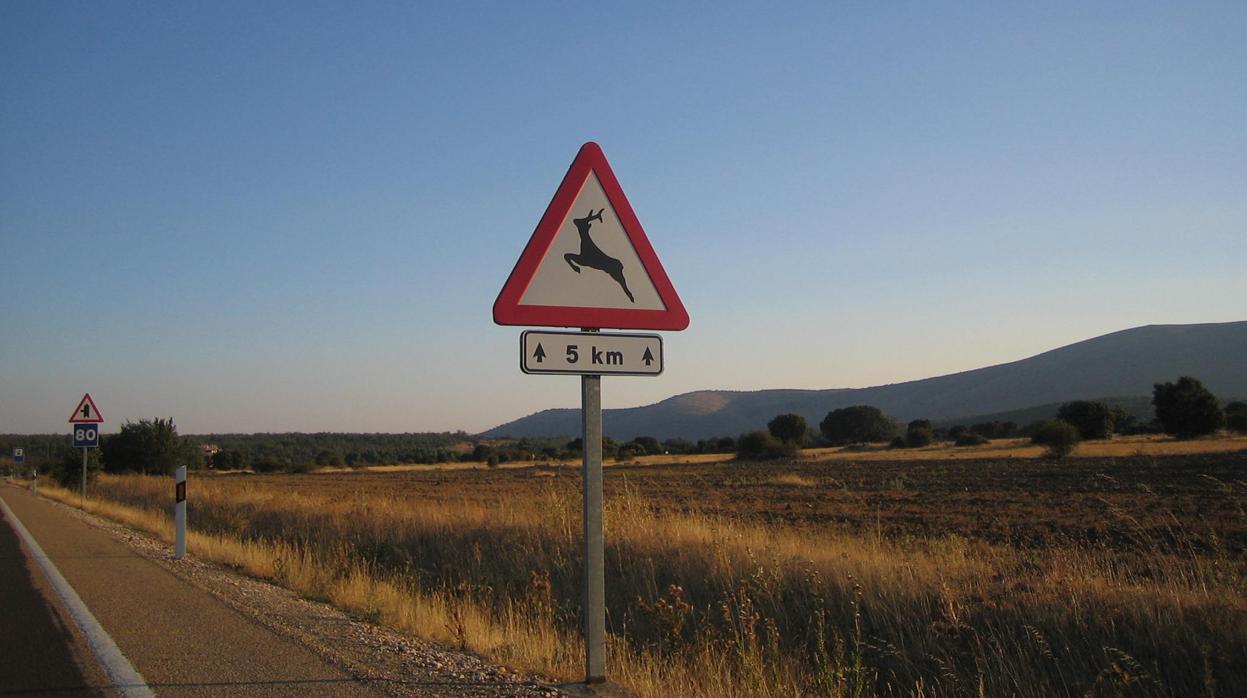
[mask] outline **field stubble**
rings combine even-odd
[[[1247,695],[1247,452],[1234,454],[1033,461],[1028,460],[734,463],[617,467],[607,471],[608,670],[613,679],[646,695]],[[475,651],[490,658],[565,679],[579,676],[580,550],[579,474],[572,468],[196,477],[190,487],[191,550],[344,607],[361,617]],[[88,507],[167,536],[168,481],[163,478],[101,477]]]

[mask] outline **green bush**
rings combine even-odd
[[[662,443],[664,452],[672,454],[683,454],[690,453],[696,450],[697,445],[686,439],[675,437],[666,440]]]
[[[100,451],[105,470],[111,473],[133,471],[145,474],[172,474],[179,466],[196,467],[200,464],[200,456],[195,446],[179,438],[173,419],[142,419],[137,422],[124,422],[119,433],[102,439]]]
[[[1189,439],[1215,432],[1223,423],[1223,414],[1215,396],[1196,379],[1188,376],[1183,376],[1175,383],[1154,384],[1153,404],[1157,419],[1166,433],[1181,439]]]
[[[1046,423],[1038,429],[1032,437],[1032,442],[1047,447],[1047,455],[1053,458],[1060,458],[1068,455],[1081,440],[1079,430],[1069,423],[1059,420],[1054,420]]]
[[[648,436],[637,436],[630,443],[620,447],[620,453],[626,448],[630,446],[635,455],[653,455],[663,453],[663,447],[656,438]],[[622,458],[618,454],[616,458]]]
[[[920,448],[931,444],[934,440],[934,432],[930,421],[925,419],[915,419],[908,423],[906,434],[904,438],[905,445],[911,448]]]
[[[989,442],[988,438],[978,433],[970,431],[964,431],[954,437],[954,445],[963,447],[970,446],[976,446],[985,444]]]
[[[1113,411],[1106,403],[1098,401],[1079,400],[1061,404],[1057,414],[1057,420],[1065,422],[1077,428],[1082,439],[1107,439],[1113,434],[1115,421]]]
[[[1247,433],[1247,403],[1240,401],[1233,401],[1226,404],[1224,409],[1225,421],[1225,426],[1231,430],[1240,433]]]
[[[615,461],[626,461],[634,459],[640,455],[646,455],[647,450],[639,444],[635,443],[621,445],[615,455]]]
[[[795,445],[783,442],[776,438],[768,432],[762,431],[755,431],[742,435],[736,442],[737,458],[745,460],[765,460],[781,458],[789,458],[796,455],[797,449]]]
[[[81,486],[83,471],[83,460],[81,450],[77,449],[67,453],[54,464],[49,475],[62,487],[76,491]],[[87,479],[88,485],[93,482],[98,474],[102,469],[97,449],[87,449]]]
[[[785,443],[800,444],[803,440],[807,431],[807,424],[805,419],[800,415],[793,413],[779,414],[768,423],[769,433],[777,439]]]
[[[820,425],[820,430],[832,445],[844,445],[856,443],[879,442],[889,441],[896,435],[897,425],[895,421],[885,415],[875,406],[859,405],[834,410],[828,413]]]

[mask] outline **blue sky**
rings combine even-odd
[[[0,10],[0,432],[58,432],[83,391],[91,391],[113,431],[126,419],[172,415],[183,432],[480,430],[543,408],[579,405],[576,378],[523,376],[518,369],[518,329],[492,325],[491,305],[580,144],[599,141],[691,315],[689,330],[668,334],[664,376],[604,380],[604,405],[630,407],[700,388],[855,387],[920,378],[1014,360],[1085,338],[1143,324],[1247,320],[1247,6],[1242,3],[1076,3],[1023,7],[1008,3],[444,3],[88,3],[8,1]]]

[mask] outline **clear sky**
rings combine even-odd
[[[658,378],[607,378],[602,389],[606,407],[647,404],[688,390],[857,387],[920,378],[1014,360],[1092,336],[1145,324],[1247,320],[1247,2],[1004,3],[58,2],[5,0],[0,15],[0,432],[58,432],[83,392],[92,392],[112,432],[126,419],[172,416],[182,432],[479,430],[544,408],[579,406],[578,379],[520,374],[517,328],[493,325],[490,307],[575,153],[587,139],[600,143],[693,319],[687,331],[666,334],[666,373]]]

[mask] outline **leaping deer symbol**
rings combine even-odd
[[[580,273],[581,266],[597,269],[605,272],[620,285],[631,302],[635,302],[634,296],[629,290],[623,274],[623,266],[622,262],[605,254],[593,241],[588,233],[593,221],[602,221],[603,208],[595,213],[591,209],[585,217],[573,219],[581,239],[580,254],[569,253],[564,255],[564,259],[575,272]]]

